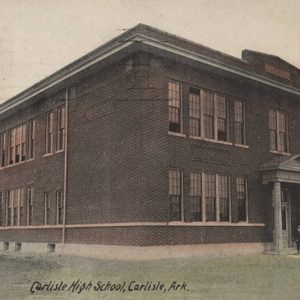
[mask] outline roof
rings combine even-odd
[[[296,154],[298,155],[288,156],[281,156],[277,157],[274,159],[265,163],[261,166],[260,171],[264,171],[281,170],[296,171],[300,172],[300,154]]]
[[[162,51],[170,52],[188,59],[209,65],[265,84],[291,93],[300,96],[300,89],[279,81],[270,78],[267,74],[259,71],[246,61],[207,47],[147,25],[139,24],[130,29],[75,61],[42,80],[20,93],[6,101],[0,105],[0,115],[17,106],[25,102],[35,96],[68,79],[82,71],[92,66],[114,54],[134,44],[157,48]]]

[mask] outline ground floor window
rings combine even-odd
[[[16,188],[7,191],[6,210],[6,226],[19,226],[24,225],[24,189],[22,188]]]
[[[27,225],[32,225],[33,221],[33,188],[32,186],[28,186],[27,189]]]
[[[50,223],[50,194],[49,192],[45,192],[44,195],[44,219],[43,217],[44,221],[44,225],[49,225]]]
[[[181,219],[182,207],[182,171],[173,169],[169,171],[169,203],[170,221],[180,221]]]
[[[231,191],[232,189],[231,178],[229,174],[219,174],[197,171],[192,171],[190,174],[189,183],[190,189],[188,195],[189,204],[184,201],[186,201],[183,192],[183,174],[182,170],[172,169],[169,172],[169,194],[170,220],[174,221],[183,220],[183,207],[186,206],[187,208],[188,219],[195,222],[231,222]],[[237,208],[237,213],[233,213],[236,215],[239,222],[248,220],[247,178],[244,176],[238,176],[236,179],[236,196]]]
[[[248,218],[247,213],[248,215],[247,198],[247,178],[243,176],[240,176],[236,177],[237,200],[238,210],[237,218],[239,222],[243,222],[247,221]]]
[[[199,172],[192,172],[190,175],[190,197],[192,212],[192,220],[195,221],[202,221],[202,174]]]
[[[57,191],[56,194],[57,211],[57,224],[63,224],[63,220],[64,206],[64,200],[63,191]]]
[[[3,194],[1,190],[0,193],[0,226],[3,226]]]

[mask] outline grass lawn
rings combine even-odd
[[[47,255],[18,255],[1,253],[0,258],[0,299],[114,299],[236,299],[300,299],[300,256],[294,255],[285,256],[265,255],[237,256],[214,259],[193,258],[144,261],[112,261],[96,259],[65,256]],[[131,281],[141,284],[148,282],[153,282],[151,288],[155,288],[158,281],[165,286],[159,291],[128,291]],[[48,283],[66,286],[64,291],[40,291],[41,287],[37,281],[34,285],[35,294],[30,292],[31,287],[36,280],[43,284]],[[105,284],[109,281],[116,284],[125,285],[120,291],[94,291],[94,287],[98,288],[97,281]],[[88,290],[84,290],[80,293],[68,290],[73,282],[78,280],[82,283],[86,282],[86,288],[91,280],[93,286]],[[168,289],[174,281],[178,283],[186,283],[181,290]],[[134,288],[135,284],[131,284],[130,288]],[[78,289],[84,285],[79,284]],[[104,288],[108,286],[100,286]]]

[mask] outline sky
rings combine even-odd
[[[0,0],[0,103],[8,99],[71,62],[123,32],[139,23],[144,23],[183,37],[212,48],[240,58],[242,49],[249,49],[276,55],[300,68],[300,0],[122,0]]]

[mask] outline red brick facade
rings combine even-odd
[[[249,52],[243,52],[243,61],[143,25],[139,25],[119,38],[124,40],[136,31],[150,38],[164,39],[168,37],[168,42],[222,64],[242,69],[249,77],[199,61],[147,44],[138,43],[121,50],[41,91],[37,85],[33,89],[34,95],[27,97],[27,101],[2,114],[0,124],[1,132],[33,119],[36,121],[35,152],[34,159],[0,169],[0,187],[3,191],[2,208],[2,220],[5,225],[7,189],[33,186],[33,212],[32,225],[12,226],[2,226],[0,230],[0,240],[7,242],[34,242],[61,243],[63,237],[65,243],[80,243],[126,245],[148,245],[271,242],[273,227],[272,190],[270,186],[262,184],[260,169],[262,164],[280,155],[270,151],[269,112],[270,108],[286,112],[288,119],[289,154],[300,154],[300,141],[297,137],[300,131],[300,71],[276,57]],[[190,175],[192,171],[226,174],[230,177],[230,222],[225,224],[197,222],[191,222]],[[229,138],[227,144],[192,138],[189,132],[189,87],[212,91],[227,96]],[[56,110],[67,102],[67,150],[55,152],[57,129],[53,132],[54,152],[50,155],[45,155],[46,113],[54,110],[54,124],[58,124]],[[182,192],[184,218],[181,222],[169,223],[168,172],[170,168],[180,169],[183,175]],[[182,85],[182,131],[180,135],[168,133],[168,83],[171,79]],[[238,223],[235,176],[247,176],[248,198],[248,223]],[[235,144],[234,117],[234,102],[237,98],[245,103],[246,145],[242,147]],[[65,195],[65,223],[57,225],[56,191],[66,188]],[[50,225],[43,225],[45,191],[50,194]],[[284,71],[284,79],[269,73],[261,67],[265,58],[266,63]],[[116,39],[88,55],[92,57],[116,43]],[[292,188],[293,203],[297,203],[298,188],[295,184]],[[299,217],[295,210],[292,216],[293,226],[299,223]],[[27,199],[24,195],[24,219],[27,213]],[[62,74],[70,74],[72,65],[62,70]],[[291,81],[287,82],[287,71]]]

